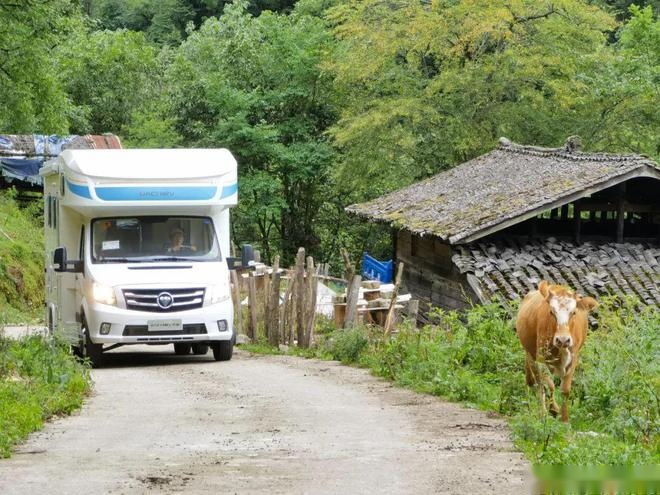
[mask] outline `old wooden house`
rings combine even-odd
[[[404,283],[425,310],[430,305],[451,309],[461,309],[474,302],[485,302],[496,297],[517,298],[534,288],[542,278],[567,285],[589,295],[628,294],[636,296],[645,304],[660,305],[660,166],[645,156],[581,152],[579,138],[571,137],[561,149],[520,145],[502,138],[497,149],[428,179],[365,203],[349,206],[348,211],[372,221],[389,223],[394,229],[395,259],[405,263]]]

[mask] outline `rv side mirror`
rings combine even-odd
[[[255,259],[253,246],[249,244],[244,244],[241,249],[241,262],[244,267],[247,267],[252,265]]]
[[[53,269],[57,272],[62,272],[66,271],[67,259],[67,251],[65,247],[58,247],[54,249],[53,258],[53,263],[57,266]]]
[[[53,262],[55,266],[54,270],[57,272],[66,272],[79,273],[83,272],[83,264],[81,260],[68,260],[67,255],[67,251],[65,247],[56,247],[53,253]],[[68,268],[69,265],[73,265],[72,268]]]
[[[248,244],[244,244],[241,249],[241,256],[240,261],[238,258],[230,257],[226,258],[229,270],[246,269],[253,269],[254,263],[254,251],[252,246]]]

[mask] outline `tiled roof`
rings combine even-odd
[[[428,179],[365,203],[349,206],[346,211],[363,217],[382,222],[422,235],[431,234],[453,244],[467,243],[541,212],[639,175],[644,175],[660,179],[660,167],[648,158],[638,155],[617,155],[601,153],[582,153],[570,137],[565,146],[560,148],[545,148],[519,145],[502,138],[497,149]]]
[[[595,296],[612,295],[633,295],[646,305],[660,305],[660,247],[656,244],[609,243],[601,244],[586,243],[579,245],[552,238],[534,242],[518,242],[511,238],[504,241],[482,243],[478,242],[456,247],[459,253],[451,258],[461,272],[473,275],[471,284],[483,302],[497,296],[512,299],[524,296],[529,290],[534,290],[542,279],[568,286],[585,295]]]

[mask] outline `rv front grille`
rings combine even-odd
[[[127,309],[140,311],[164,313],[184,311],[201,308],[204,300],[205,288],[178,288],[176,289],[124,289],[123,293]]]
[[[147,325],[125,325],[122,336],[159,336],[157,335],[165,336],[184,335],[207,334],[206,324],[183,324],[183,330],[171,331],[149,331]]]

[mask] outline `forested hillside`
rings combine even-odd
[[[0,0],[0,126],[3,133],[116,133],[130,147],[229,147],[239,160],[240,201],[233,218],[234,240],[259,245],[267,258],[279,253],[287,263],[300,245],[322,261],[337,260],[340,245],[357,254],[366,247],[377,255],[388,255],[389,234],[345,216],[344,206],[368,199],[445,169],[493,148],[498,137],[506,136],[518,142],[554,146],[562,144],[568,135],[580,134],[586,149],[644,153],[657,159],[660,155],[660,48],[659,2],[619,0],[490,1],[410,0],[235,0],[32,0],[21,2]]]

